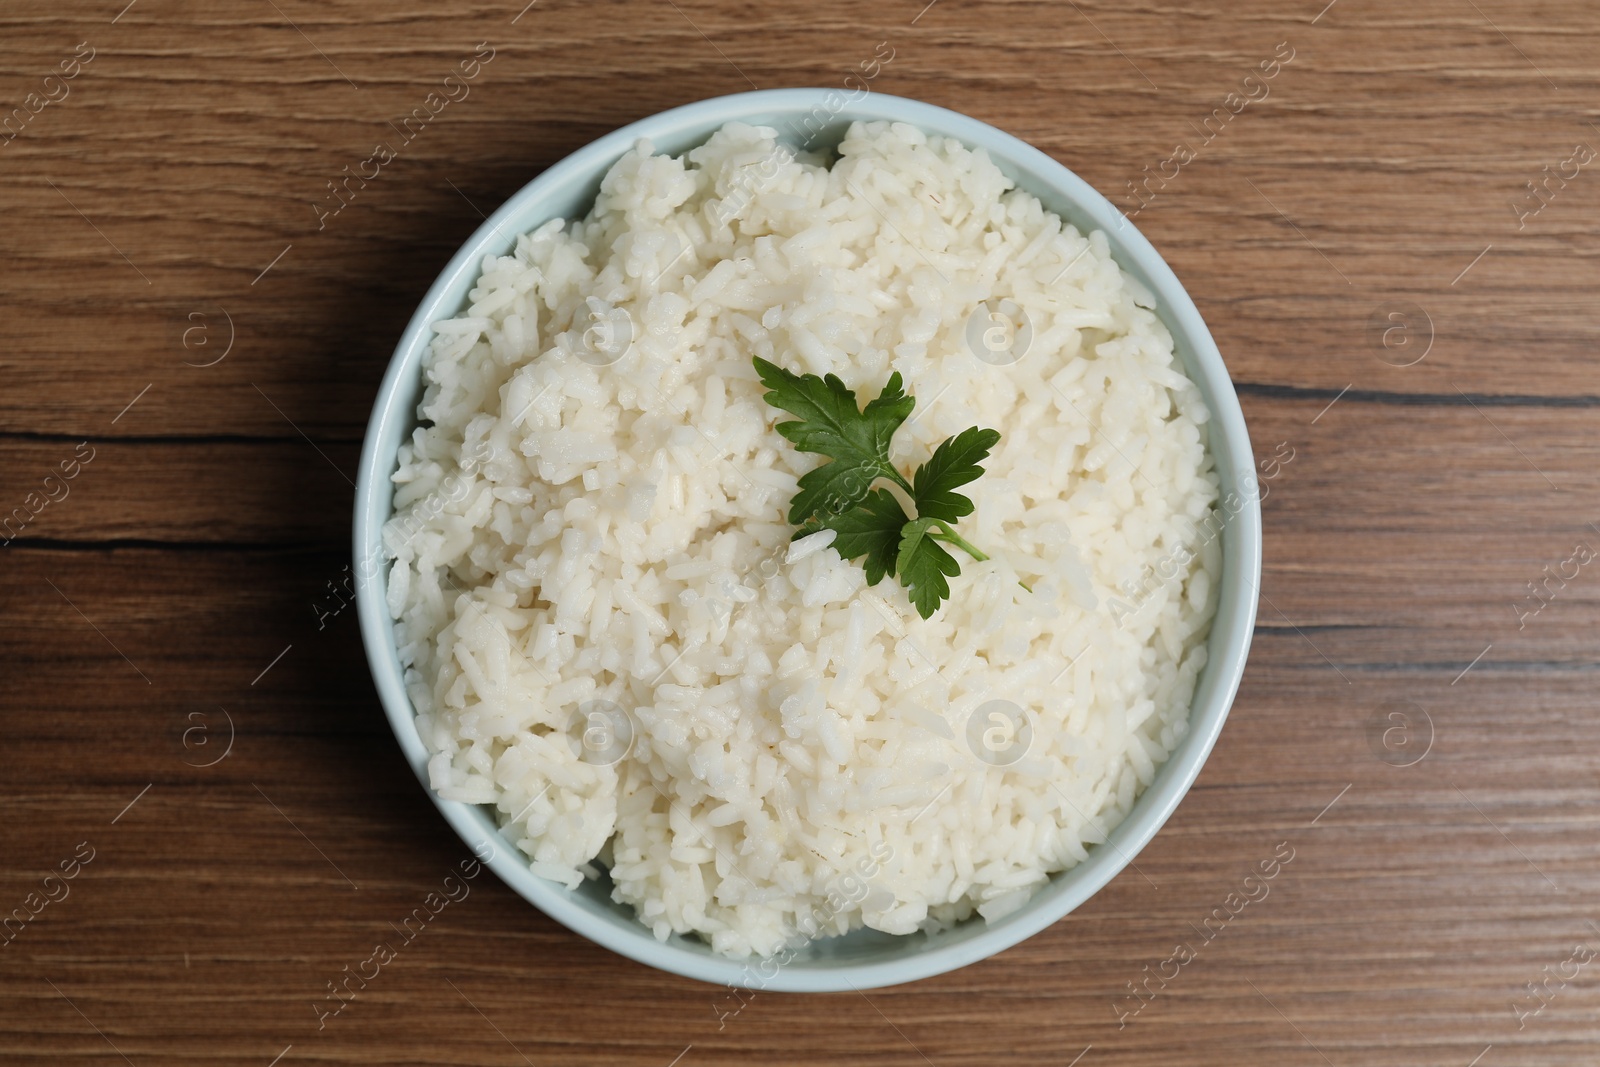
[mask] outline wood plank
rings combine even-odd
[[[0,512],[58,494],[0,547],[1,746],[0,908],[17,906],[86,841],[95,858],[0,954],[0,1057],[9,1063],[408,1064],[938,1063],[1515,1065],[1586,1061],[1600,1038],[1594,968],[1534,999],[1527,988],[1599,938],[1599,748],[1591,741],[1600,587],[1591,568],[1531,601],[1528,586],[1599,535],[1600,481],[1585,445],[1600,415],[1594,373],[1600,182],[1587,167],[1520,221],[1527,186],[1583,143],[1596,146],[1599,16],[1575,0],[1191,4],[1183,7],[1016,1],[774,7],[714,0],[376,8],[356,3],[59,6],[21,0],[0,10],[0,121],[86,40],[96,51],[70,89],[0,148]],[[320,1031],[315,1005],[466,853],[399,756],[369,682],[352,611],[332,609],[349,557],[349,483],[382,368],[420,296],[485,213],[578,146],[656,110],[754,86],[834,85],[882,40],[896,50],[874,89],[953,107],[1024,137],[1130,209],[1133,192],[1283,40],[1295,57],[1135,218],[1189,287],[1235,374],[1259,460],[1293,449],[1263,506],[1267,537],[1260,629],[1229,725],[1190,796],[1131,869],[1062,922],[991,960],[907,987],[829,996],[762,994],[719,1025],[720,989],[658,973],[598,949],[484,877]],[[481,41],[497,50],[479,78],[344,210],[318,227],[319,198]],[[1207,941],[1196,927],[1280,841],[1296,851],[1270,892]],[[1148,1003],[1128,990],[1182,942],[1200,950]],[[62,493],[43,481],[83,443],[95,451]]]

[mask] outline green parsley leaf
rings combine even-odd
[[[798,526],[795,539],[827,528],[836,531],[833,546],[844,559],[862,558],[869,587],[893,573],[907,589],[911,601],[923,618],[930,618],[950,593],[947,578],[960,574],[959,562],[942,546],[952,543],[980,562],[990,557],[961,537],[950,524],[975,510],[971,499],[955,490],[982,475],[981,464],[1001,437],[997,431],[973,427],[942,443],[909,483],[889,459],[892,436],[914,410],[915,399],[905,394],[900,373],[892,373],[880,395],[860,410],[855,393],[836,376],[797,375],[758,357],[753,361],[772,405],[797,417],[774,427],[799,450],[824,455],[831,460],[800,477],[788,520]],[[871,487],[881,477],[902,487],[915,504],[917,517],[908,517],[898,497],[887,489]]]
[[[796,375],[756,356],[753,362],[768,392],[766,399],[775,407],[797,416],[797,420],[779,423],[775,428],[801,451],[828,455],[833,461],[803,475],[789,512],[789,522],[801,525],[815,516],[843,512],[862,502],[876,477],[890,478],[911,489],[888,459],[891,437],[914,409],[915,401],[904,393],[899,372],[893,373],[881,394],[860,411],[855,394],[837,376]]]
[[[920,518],[905,524],[900,542],[896,567],[897,576],[907,588],[911,601],[924,619],[930,618],[950,592],[946,576],[954,576],[960,573],[960,565],[930,534],[940,520],[929,518]]]
[[[832,545],[842,558],[849,559],[866,556],[864,565],[868,586],[876,585],[884,576],[896,573],[896,563],[903,530],[908,520],[899,501],[886,489],[875,489],[868,493],[860,506],[820,521],[818,528],[834,529],[837,535]]]
[[[969,498],[953,491],[983,475],[981,464],[1001,436],[997,431],[972,427],[940,444],[930,459],[915,471],[913,498],[919,516],[954,522],[973,511],[974,505]]]

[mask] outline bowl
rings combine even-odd
[[[1255,461],[1237,398],[1219,351],[1188,294],[1163,259],[1117,208],[1069,170],[1021,140],[967,116],[911,99],[822,89],[784,89],[730,95],[676,108],[633,123],[599,139],[546,170],[509,199],[467,240],[431,286],[401,337],[378,392],[361,457],[354,518],[358,616],[377,691],[402,751],[426,789],[428,754],[415,725],[385,601],[386,569],[379,544],[382,526],[392,513],[392,483],[398,446],[417,423],[421,361],[432,337],[430,324],[460,312],[486,254],[506,254],[517,236],[552,218],[578,218],[591,208],[603,175],[639,138],[650,138],[658,152],[683,153],[729,121],[772,126],[813,148],[832,147],[855,120],[898,120],[985,150],[1007,176],[1081,231],[1104,230],[1117,263],[1151,292],[1181,360],[1212,412],[1209,439],[1225,502],[1232,493],[1239,507],[1225,509],[1219,601],[1186,735],[1124,821],[1074,869],[1056,874],[1024,907],[990,924],[977,917],[940,933],[895,936],[868,930],[809,943],[792,956],[758,966],[714,955],[700,940],[675,935],[659,943],[628,906],[612,902],[607,880],[587,881],[575,892],[534,875],[514,845],[500,837],[491,809],[430,797],[464,842],[509,886],[556,921],[610,950],[651,966],[711,983],[789,991],[857,990],[912,981],[970,964],[1010,947],[1062,918],[1115,877],[1153,837],[1191,786],[1220,733],[1244,668],[1255,619],[1262,543]]]

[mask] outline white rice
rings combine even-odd
[[[1144,290],[1117,268],[1101,232],[1085,237],[1015,189],[983,153],[898,123],[852,126],[835,163],[775,151],[775,130],[731,124],[681,159],[655,155],[645,141],[611,168],[592,214],[578,223],[554,221],[518,238],[514,255],[487,258],[467,309],[436,327],[418,428],[399,454],[388,598],[435,790],[448,799],[491,805],[537,874],[575,887],[608,866],[615,892],[658,937],[696,933],[725,955],[770,954],[803,938],[866,926],[898,935],[1010,912],[1108,835],[1182,737],[1215,603],[1217,479],[1205,443],[1206,412]],[[895,438],[895,461],[907,473],[947,437],[976,424],[1003,433],[958,530],[994,559],[966,559],[940,611],[923,621],[893,578],[867,589],[861,564],[839,559],[828,532],[792,545],[787,511],[798,477],[821,461],[784,441],[750,362],[756,354],[796,372],[835,373],[867,400],[898,370],[918,408]],[[1019,362],[994,367],[969,350],[966,322],[981,300],[1010,298],[1032,320],[1033,342]],[[981,761],[966,741],[974,709],[999,699],[1025,709],[1033,736],[1025,758],[1004,768]],[[572,743],[574,714],[600,700],[624,708],[635,734],[626,756],[606,766]],[[614,364],[592,365],[594,313],[634,338]]]

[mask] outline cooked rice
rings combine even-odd
[[[444,798],[491,806],[536,873],[572,887],[608,868],[615,892],[657,936],[696,933],[725,955],[769,954],[804,937],[866,926],[896,934],[1007,914],[1108,835],[1183,736],[1215,601],[1217,480],[1203,434],[1208,415],[1145,291],[1114,264],[1103,233],[1081,234],[1008,181],[983,153],[898,123],[852,125],[835,163],[778,149],[775,130],[731,123],[681,158],[659,156],[643,141],[613,166],[587,219],[550,222],[517,239],[513,254],[487,257],[466,309],[436,326],[417,429],[399,453],[388,599],[434,787]],[[750,362],[755,354],[798,372],[834,373],[869,398],[898,370],[918,408],[895,438],[895,461],[908,472],[945,438],[975,424],[1002,432],[959,531],[994,558],[963,563],[941,610],[923,621],[893,577],[873,587],[819,535],[793,544],[786,514],[798,477],[821,461],[784,441]],[[1025,311],[1034,333],[1024,358],[1000,367],[974,357],[966,327],[978,303],[1004,297]],[[967,743],[973,711],[998,699],[1026,709],[1033,740],[1020,763],[990,766]],[[598,700],[622,708],[635,734],[628,754],[609,766],[572,741]]]

